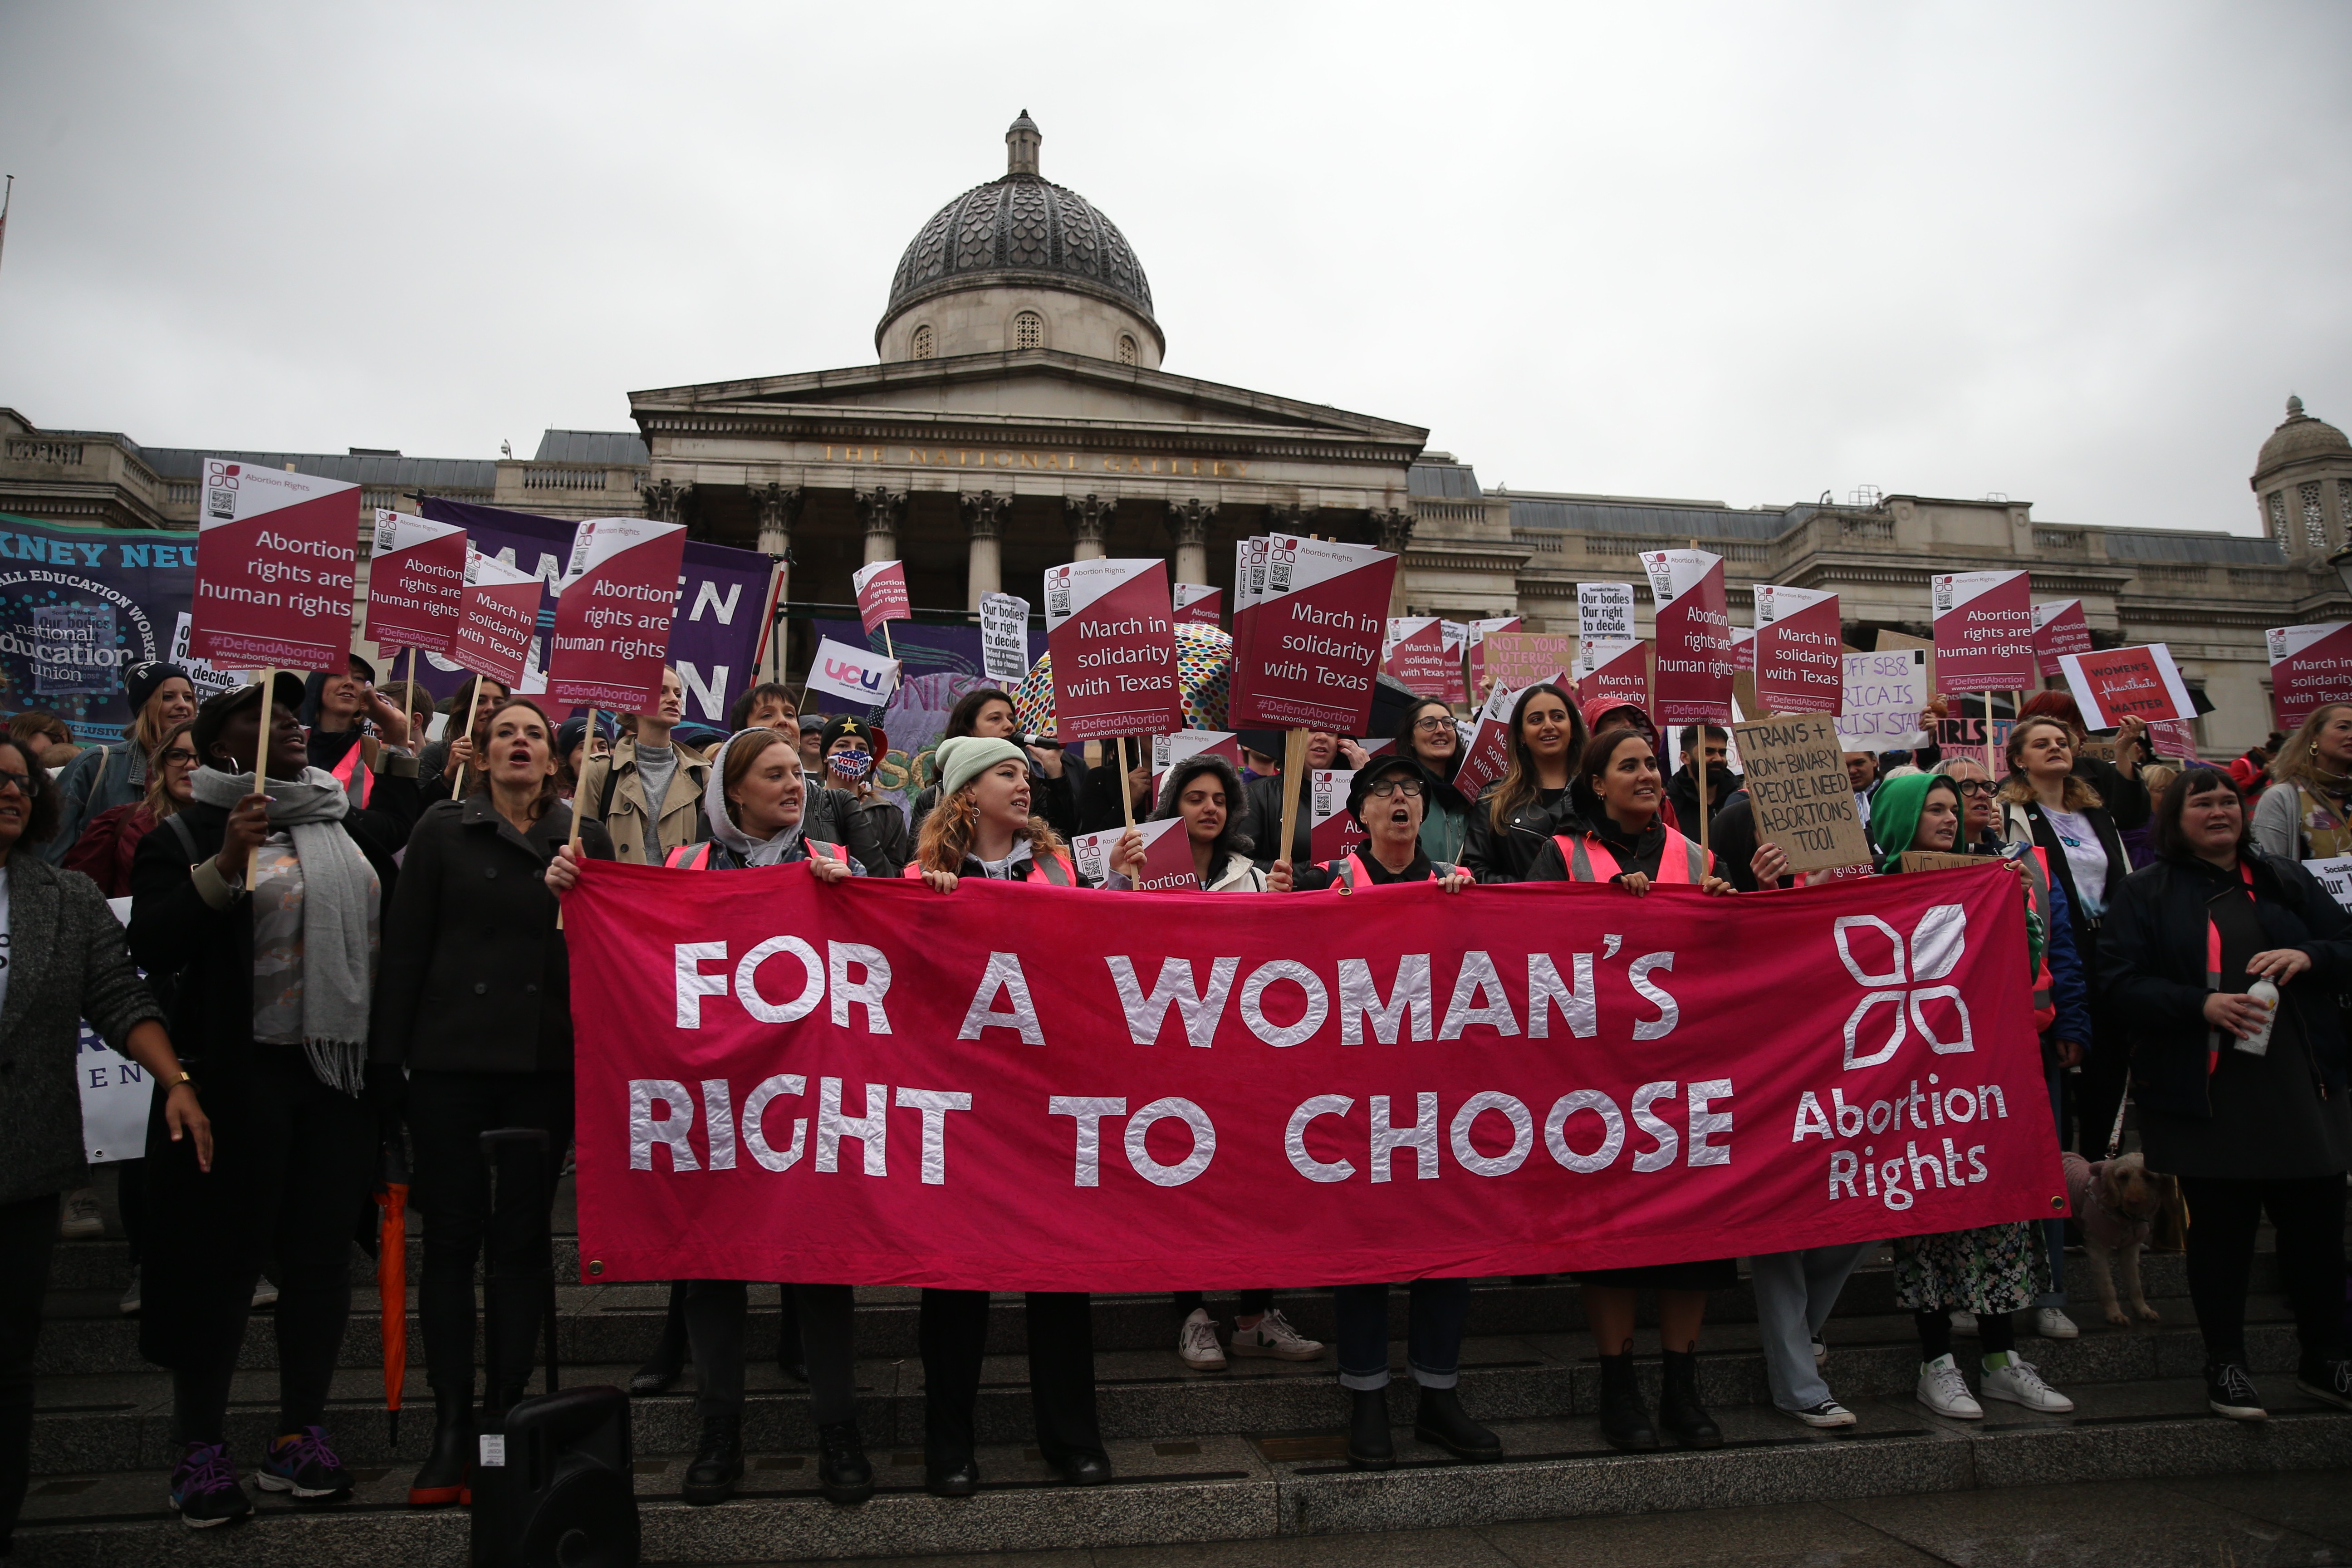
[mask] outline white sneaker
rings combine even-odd
[[[1787,1412],[1798,1420],[1815,1428],[1835,1428],[1852,1426],[1858,1423],[1854,1415],[1832,1398],[1827,1398],[1811,1406]]]
[[[267,1276],[257,1276],[257,1284],[249,1306],[255,1310],[275,1306],[279,1299],[279,1290]]]
[[[1966,1310],[1954,1310],[1949,1314],[1949,1320],[1954,1332],[1960,1335],[1976,1336],[1979,1331],[1976,1314]]]
[[[2019,1359],[2014,1352],[2008,1352],[2008,1365],[1984,1370],[1981,1384],[1985,1398],[1998,1399],[2045,1413],[2068,1413],[2076,1409],[2074,1401],[2045,1384],[2032,1365]]]
[[[1226,1358],[1219,1344],[1214,1321],[1203,1309],[1195,1309],[1181,1325],[1177,1354],[1191,1368],[1205,1371],[1226,1369]]]
[[[1302,1337],[1278,1310],[1268,1310],[1255,1325],[1244,1329],[1237,1321],[1230,1346],[1233,1355],[1261,1356],[1293,1361],[1318,1359],[1324,1352],[1324,1343]]]
[[[1923,1364],[1915,1392],[1916,1398],[1937,1415],[1961,1419],[1980,1419],[1984,1411],[1970,1394],[1952,1355],[1948,1353]]]
[[[134,1264],[129,1284],[119,1303],[119,1310],[123,1315],[135,1315],[140,1312],[142,1306],[141,1280],[139,1266]]]
[[[2034,1317],[2035,1331],[2040,1337],[2055,1340],[2070,1340],[2079,1337],[2079,1328],[2063,1310],[2051,1307],[2038,1310]]]
[[[1811,1342],[1813,1361],[1817,1368],[1825,1366],[1829,1354],[1828,1349],[1823,1340],[1818,1336],[1813,1336]]]
[[[63,1239],[94,1239],[103,1237],[104,1227],[101,1209],[94,1188],[85,1187],[70,1191],[66,1196],[61,1212],[58,1234]]]

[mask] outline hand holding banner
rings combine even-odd
[[[1054,567],[1045,574],[1045,616],[1055,684],[1055,734],[1064,742],[1172,731],[1184,726],[1165,560],[1158,559],[1097,559]]]
[[[341,670],[351,652],[361,486],[216,458],[204,462],[204,499],[197,542],[191,648],[194,656],[227,668]]]
[[[453,654],[457,626],[463,614],[468,546],[462,528],[383,509],[376,509],[365,623],[368,638],[384,648],[407,648],[446,658]]]
[[[684,525],[642,519],[597,519],[581,522],[558,599],[549,675],[549,697],[559,709],[576,706],[625,712],[649,711],[658,703],[673,621],[677,606],[685,532]]]

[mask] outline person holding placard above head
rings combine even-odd
[[[1937,1415],[1975,1420],[1984,1414],[1954,1359],[1952,1312],[1974,1312],[1982,1346],[1982,1395],[2048,1414],[2073,1411],[2074,1402],[2045,1384],[2033,1365],[2018,1357],[2012,1313],[2047,1298],[2053,1282],[2047,1235],[2042,1224],[2022,1220],[1965,1230],[1912,1237],[1895,1243],[1896,1305],[1913,1314],[1923,1349],[1915,1396]],[[1911,774],[1884,782],[1877,792],[1872,826],[1883,874],[1898,874],[1906,850],[1953,852],[1960,841],[1964,809],[1956,780],[1942,775]],[[2045,939],[2037,918],[2028,921],[2027,971],[2042,984]]]
[[[384,764],[387,755],[405,757],[411,754],[409,717],[404,709],[373,686],[375,671],[369,662],[353,653],[343,671],[313,673],[306,679],[304,701],[297,719],[307,726],[306,746],[310,765],[327,771],[343,784],[356,808],[369,805],[375,774]]]
[[[617,858],[629,864],[659,864],[670,849],[700,842],[709,835],[700,805],[709,779],[709,763],[696,752],[672,743],[671,732],[684,714],[684,685],[675,668],[662,668],[660,694],[653,711],[633,715],[629,731],[609,755],[590,759],[584,765],[575,800],[582,820],[603,822],[611,837]]]
[[[405,1072],[405,1120],[414,1148],[411,1202],[424,1222],[420,1313],[436,1415],[432,1449],[408,1491],[414,1506],[457,1503],[474,1461],[475,1275],[486,1251],[494,1379],[484,1390],[484,1414],[494,1418],[520,1398],[532,1370],[543,1312],[539,1293],[551,1262],[549,1216],[573,1122],[572,1026],[567,948],[543,875],[572,834],[572,810],[559,799],[553,722],[530,698],[510,698],[495,710],[465,797],[428,807],[406,845],[398,888],[384,915],[381,970],[371,1031],[371,1058]],[[478,1140],[485,1131],[510,1127],[540,1128],[548,1135],[536,1194],[522,1182],[500,1182],[495,1207]],[[582,827],[581,852],[609,861],[612,846],[598,824]]]
[[[149,763],[165,733],[177,724],[193,721],[196,712],[195,690],[185,672],[173,664],[152,662],[129,667],[125,674],[126,700],[132,717],[124,742],[90,749],[75,757],[58,776],[59,806],[57,831],[37,848],[52,864],[60,863],[90,819],[115,807],[135,804],[144,796],[149,782]]]
[[[1066,753],[1056,745],[1024,745],[1032,764],[1033,795],[1038,805],[1038,814],[1066,837],[1081,830],[1079,805],[1073,791],[1073,770],[1066,765]],[[1020,744],[1021,737],[1015,707],[1009,693],[996,688],[981,688],[964,694],[950,710],[940,741],[964,736],[1007,739]],[[910,813],[911,823],[920,825],[939,799],[940,791],[936,780],[916,795]]]
[[[826,722],[821,731],[819,751],[824,762],[823,786],[833,816],[839,817],[845,843],[874,876],[895,876],[913,858],[912,837],[907,817],[898,805],[876,792],[875,773],[881,761],[879,732],[863,720],[837,715]]]
[[[1570,785],[1589,734],[1567,690],[1547,681],[1527,688],[1513,703],[1510,721],[1510,763],[1503,778],[1485,789],[1467,817],[1461,864],[1480,882],[1514,882],[1526,879],[1538,855],[1568,819]]]
[[[2252,830],[2263,853],[2285,859],[2326,859],[2352,854],[2352,704],[2328,703],[2318,706],[2284,743],[2267,770],[2275,786],[2264,791],[2253,807]]]
[[[1464,759],[1464,746],[1449,704],[1433,698],[1423,698],[1409,706],[1401,719],[1395,739],[1395,752],[1414,757],[1431,776],[1421,831],[1422,847],[1433,862],[1460,863],[1473,805],[1453,783]]]
[[[2151,804],[2139,774],[2147,749],[2145,722],[2136,715],[2126,715],[2116,731],[2116,761],[2084,754],[2084,743],[2089,735],[2077,701],[2068,691],[2045,689],[2027,699],[2018,711],[2018,723],[2038,717],[2056,718],[2069,729],[2074,743],[2073,770],[2104,803],[2118,829],[2137,828],[2149,821]]]
[[[963,879],[1021,881],[1065,888],[1088,886],[1052,826],[1033,814],[1029,759],[1010,739],[967,736],[949,740],[937,748],[940,799],[922,823],[915,857],[902,874],[950,895]],[[1097,1414],[1090,1301],[1087,1293],[1030,1291],[1024,1298],[1029,1373],[1039,1450],[1074,1485],[1099,1485],[1113,1479]],[[979,1488],[974,1417],[987,1331],[988,1292],[923,1289],[919,1330],[925,1384],[925,1485],[935,1497],[971,1497]]]
[[[207,1172],[186,1146],[149,1134],[149,1233],[142,1243],[142,1354],[173,1372],[173,1435],[183,1452],[173,1488],[184,1514],[223,1507],[236,1484],[224,1447],[230,1383],[243,1352],[255,1282],[266,1259],[279,1289],[276,1318],[280,1414],[258,1483],[305,1499],[332,1498],[351,1486],[321,1424],[351,1305],[349,1257],[353,1226],[377,1178],[386,1074],[369,1069],[370,1016],[382,912],[397,882],[394,858],[417,813],[414,778],[386,772],[362,811],[331,773],[307,765],[299,677],[280,671],[272,681],[269,732],[259,731],[263,688],[252,684],[208,699],[191,731],[200,761],[190,805],[142,841],[133,863],[131,948],[145,971],[178,977],[172,1031],[183,1061],[202,1085],[217,1149]],[[266,761],[267,783],[257,789],[257,759]]]
[[[478,754],[487,742],[487,727],[491,711],[509,695],[508,686],[492,677],[468,675],[459,689],[440,703],[440,710],[446,717],[443,739],[425,744],[418,757],[418,773],[423,783],[423,803],[428,805],[441,799],[451,798],[457,786],[460,769],[478,764]],[[470,709],[470,722],[463,717]]]
[[[2155,812],[2158,862],[2124,880],[2101,934],[2103,992],[2131,1049],[2132,1083],[2147,1167],[2178,1176],[2189,1210],[2187,1274],[2205,1350],[2208,1404],[2220,1415],[2255,1421],[2266,1414],[2249,1373],[2244,1314],[2257,1231],[2266,1211],[2275,1231],[2278,1270],[2297,1325],[2299,1388],[2336,1406],[2352,1408],[2352,1369],[2344,1337],[2346,1171],[2352,1166],[2352,1109],[2347,1109],[2347,1051],[2337,996],[2352,984],[2352,920],[2302,865],[2261,852],[2250,837],[2242,793],[2227,773],[2202,764],[2186,769],[2168,784]]]

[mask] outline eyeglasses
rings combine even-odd
[[[170,750],[163,753],[163,761],[166,765],[190,767],[196,765],[198,758],[193,749],[182,747]]]
[[[1963,796],[1975,795],[1990,796],[1993,792],[1993,786],[1989,780],[1952,780],[1958,790]]]
[[[1378,781],[1369,785],[1368,794],[1373,796],[1385,798],[1394,795],[1401,795],[1408,798],[1417,798],[1423,795],[1423,787],[1420,780],[1390,778]]]
[[[28,797],[32,791],[32,780],[26,773],[0,769],[0,787],[13,787],[20,794]]]
[[[1431,715],[1417,720],[1414,726],[1416,730],[1434,732],[1450,731],[1454,728],[1452,720],[1442,716]]]

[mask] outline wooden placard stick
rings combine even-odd
[[[461,710],[464,728],[461,732],[470,740],[474,726],[473,714],[478,704],[481,677],[478,672],[468,685],[467,699]],[[451,795],[452,799],[462,799],[466,764],[461,760]],[[450,744],[454,748],[455,741],[453,737]]]
[[[1128,758],[1127,737],[1116,737],[1118,754],[1118,788],[1122,802],[1125,826],[1132,828],[1135,825]]]
[[[1698,742],[1696,767],[1699,816],[1698,836],[1704,861],[1711,856],[1709,841],[1708,781],[1706,758],[1707,725],[1703,722],[1695,728]]]
[[[1998,779],[2000,775],[1995,761],[1996,752],[1993,736],[1993,721],[1990,690],[1981,693],[1982,713],[1985,734],[1985,765],[1989,780]]]
[[[1309,732],[1305,728],[1295,728],[1286,731],[1283,776],[1280,850],[1275,858],[1292,859],[1296,823],[1303,772],[1306,766]]]
[[[254,763],[254,793],[267,795],[267,780],[272,717],[272,695],[277,669],[273,667],[261,671],[261,691]],[[247,889],[254,888],[257,872],[258,847],[249,853],[245,879]]]

